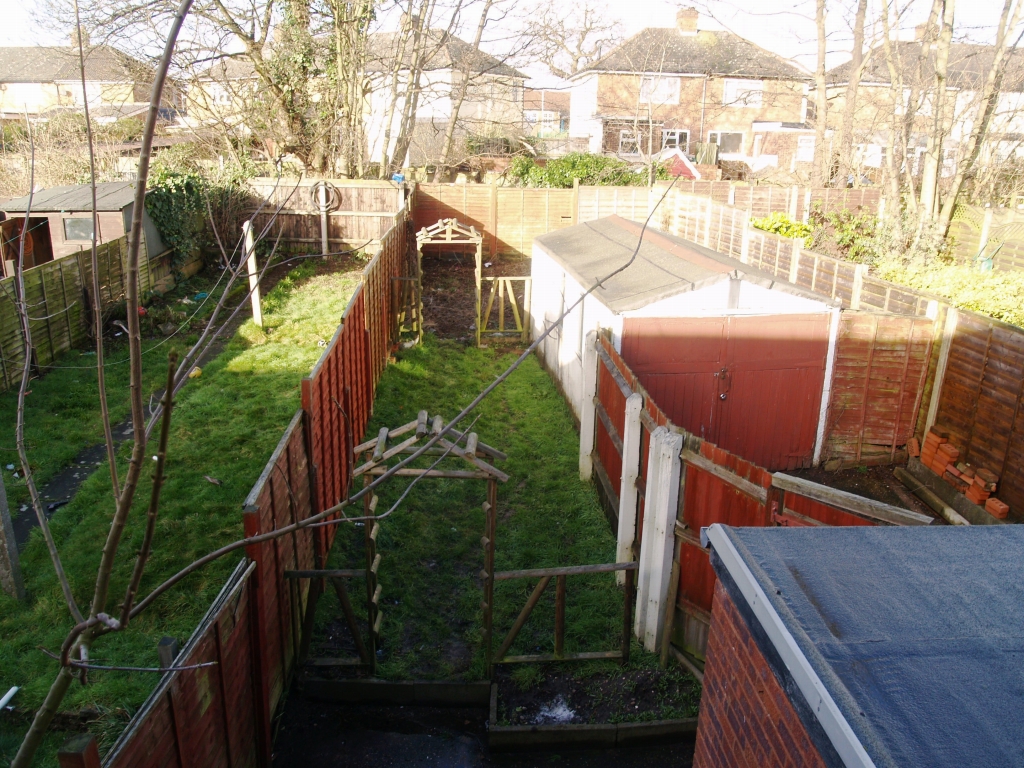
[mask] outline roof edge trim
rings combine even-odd
[[[860,766],[864,768],[877,768],[830,694],[737,550],[725,526],[717,523],[707,528],[706,537],[732,578],[792,675],[799,689],[841,758],[847,766]],[[706,535],[702,529],[702,539]]]

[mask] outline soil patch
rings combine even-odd
[[[476,306],[475,293],[475,256],[471,253],[427,251],[423,258],[422,298],[425,329],[433,332],[439,337],[472,343],[475,339]],[[530,274],[530,259],[502,255],[497,261],[484,261],[483,276],[513,276]],[[522,296],[518,295],[519,307],[522,308]],[[507,322],[513,321],[509,314]]]
[[[795,476],[837,489],[857,494],[870,499],[930,516],[944,523],[929,507],[919,500],[895,477],[892,466],[859,467],[831,472],[820,466],[815,468],[795,470],[788,473]]]
[[[679,668],[664,670],[653,668],[600,669],[553,667],[543,671],[533,667],[499,667],[494,678],[498,685],[498,725],[606,724],[697,717],[701,688],[693,677]]]
[[[280,723],[274,750],[274,768],[379,768],[383,766],[444,766],[448,768],[536,768],[549,765],[564,768],[646,768],[653,765],[669,765],[686,768],[692,765],[694,746],[692,739],[675,743],[641,747],[595,750],[561,750],[557,752],[491,753],[486,744],[486,709],[396,706],[342,705],[305,699],[301,694],[292,694]]]

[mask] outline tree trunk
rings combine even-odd
[[[852,160],[854,121],[856,109],[859,85],[862,76],[865,61],[864,52],[864,41],[867,0],[858,0],[853,32],[852,59],[850,63],[850,75],[846,89],[839,143],[839,174],[842,179],[848,176],[854,168]]]
[[[816,112],[814,161],[812,168],[812,183],[818,186],[825,186],[829,176],[830,153],[826,153],[825,142],[827,122],[827,101],[825,67],[826,49],[826,9],[825,0],[816,0],[817,54],[817,63],[815,73],[815,98]]]
[[[946,129],[945,109],[947,98],[948,64],[954,18],[955,0],[936,0],[936,5],[941,7],[941,24],[935,51],[934,76],[934,91],[932,95],[932,109],[933,117],[931,131],[929,135],[922,173],[919,211],[920,219],[919,232],[923,227],[924,223],[934,219],[937,211],[938,182],[943,152],[943,141]]]

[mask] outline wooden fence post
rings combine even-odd
[[[854,267],[854,278],[851,293],[850,308],[857,311],[860,307],[860,301],[863,285],[864,277],[868,269],[868,265],[864,264],[859,264]]]
[[[641,545],[639,578],[643,589],[638,595],[636,630],[645,648],[651,652],[659,652],[665,613],[664,608],[668,594],[675,542],[674,529],[677,514],[680,485],[683,436],[661,427],[652,433],[643,534]]]
[[[25,599],[25,592],[20,565],[19,555],[2,476],[0,474],[0,588],[20,602]]]
[[[637,500],[637,491],[635,485],[639,470],[640,450],[642,439],[642,431],[640,415],[643,407],[643,396],[638,393],[634,393],[626,399],[623,441],[622,468],[619,500],[616,563],[633,561],[633,548],[636,530]],[[625,571],[617,571],[616,576],[617,583],[622,586],[625,582]]]
[[[66,741],[59,751],[57,756],[60,768],[101,768],[101,763],[95,736],[89,733],[75,734]]]
[[[599,358],[597,352],[597,331],[589,331],[585,338],[583,354],[583,376],[580,409],[580,443],[579,470],[581,480],[588,481],[592,478],[593,468],[591,455],[594,449],[595,437],[596,405],[594,401],[597,391],[597,385]]]
[[[949,358],[951,345],[956,332],[958,321],[958,310],[950,305],[947,310],[935,375],[933,382],[927,417],[922,438],[934,426],[937,416],[945,374]]]

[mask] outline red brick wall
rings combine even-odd
[[[797,713],[755,642],[736,606],[719,579],[715,589],[694,763],[695,768],[729,768],[741,766],[799,766],[803,768],[824,768],[826,764],[812,742]]]

